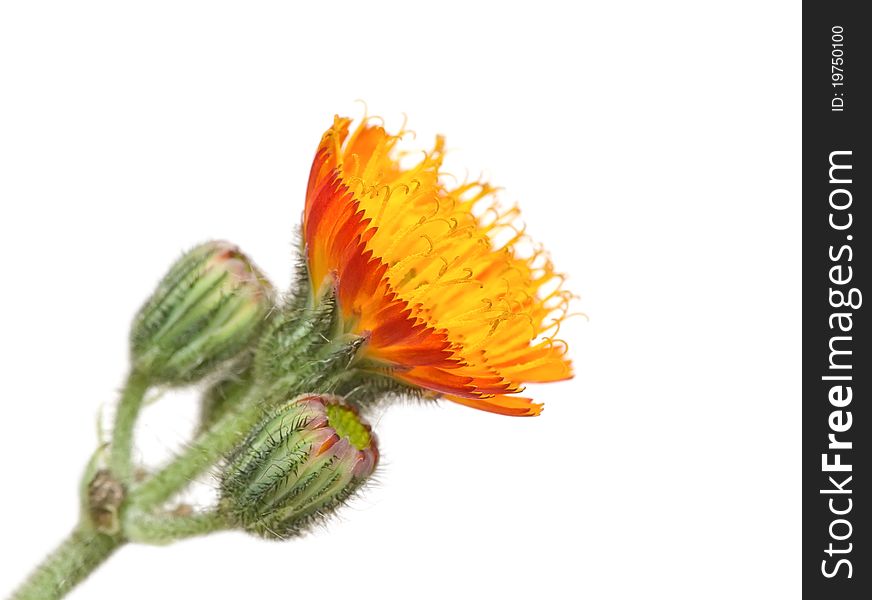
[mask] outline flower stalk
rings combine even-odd
[[[109,460],[109,467],[121,484],[126,486],[131,483],[133,475],[133,466],[132,457],[134,428],[146,393],[150,386],[148,377],[134,369],[129,375],[119,403],[115,418]]]
[[[124,543],[123,537],[102,533],[86,525],[80,525],[38,566],[12,596],[10,600],[55,600],[61,598],[82,581]]]
[[[124,528],[126,538],[132,542],[153,545],[164,545],[187,538],[199,536],[227,529],[229,525],[225,516],[215,510],[177,514],[173,513],[156,514],[131,510]]]
[[[228,411],[208,429],[202,433],[181,453],[168,465],[135,489],[130,500],[130,505],[141,511],[153,510],[157,508],[189,484],[192,480],[217,462],[229,452],[242,440],[262,416],[262,408],[253,400],[259,396],[259,389],[255,388],[232,410]]]

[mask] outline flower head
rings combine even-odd
[[[495,189],[482,181],[449,186],[441,172],[444,141],[438,137],[434,148],[409,167],[403,165],[412,155],[397,148],[404,131],[394,136],[366,119],[349,133],[350,120],[337,117],[322,139],[310,173],[304,217],[303,233],[311,285],[315,293],[325,285],[334,285],[344,330],[368,337],[360,354],[404,383],[437,393],[455,402],[497,413],[522,416],[539,414],[542,406],[518,395],[525,382],[548,382],[572,377],[565,344],[555,338],[561,320],[566,316],[570,294],[561,288],[562,279],[541,249],[521,251],[528,238],[515,224],[518,208],[501,209],[494,197]]]

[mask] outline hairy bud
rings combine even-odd
[[[233,245],[222,241],[211,241],[200,245],[185,254],[175,263],[135,318],[131,333],[131,351],[134,368],[147,376],[154,383],[182,384],[200,379],[225,361],[237,355],[252,343],[272,305],[273,288],[253,263]]]
[[[372,473],[378,462],[376,439],[369,426],[359,416],[355,410],[338,397],[306,394],[287,402],[270,412],[228,460],[222,480],[220,508],[233,523],[253,533],[272,538],[282,538],[300,533],[315,520],[329,513],[344,502]]]

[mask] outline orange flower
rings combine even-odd
[[[344,331],[369,336],[361,356],[389,369],[394,378],[438,393],[455,402],[500,414],[522,416],[539,415],[542,406],[516,394],[523,390],[523,383],[561,380],[572,377],[565,344],[554,338],[565,315],[571,294],[561,289],[562,280],[540,248],[522,255],[521,247],[529,241],[513,224],[519,209],[500,210],[494,199],[494,188],[478,181],[449,187],[440,174],[444,141],[438,136],[434,149],[410,168],[401,166],[410,156],[396,147],[404,132],[391,136],[365,119],[349,136],[350,119],[336,117],[333,126],[324,134],[314,160],[308,184],[303,231],[313,291],[335,282]]]

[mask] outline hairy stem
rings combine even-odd
[[[78,526],[63,543],[38,566],[12,596],[10,600],[55,600],[63,597],[109,557],[124,541],[119,537],[100,533],[87,526]]]
[[[109,459],[109,466],[110,470],[121,484],[128,487],[132,479],[133,469],[132,461],[133,433],[136,420],[141,408],[145,394],[149,386],[147,378],[136,370],[132,370],[127,380],[116,414]]]
[[[125,525],[125,533],[130,541],[147,544],[158,545],[166,544],[182,539],[212,533],[229,527],[224,516],[213,510],[208,512],[199,512],[187,515],[177,515],[164,513],[156,515],[136,512],[130,516]]]
[[[199,435],[184,451],[162,470],[133,491],[131,498],[132,505],[137,509],[145,512],[155,508],[185,487],[195,478],[230,452],[250,431],[262,417],[262,409],[253,399],[257,397],[258,389],[254,388],[236,408],[225,413],[207,430]]]

